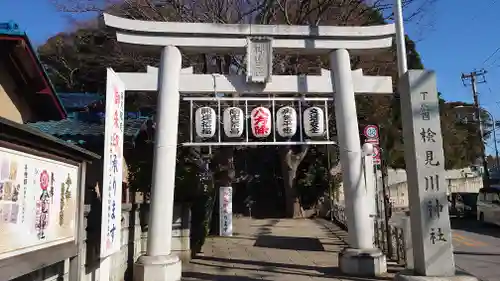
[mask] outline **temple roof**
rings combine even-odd
[[[99,139],[101,142],[104,135],[104,119],[96,117],[94,120],[86,119],[88,120],[74,119],[67,119],[56,121],[49,121],[32,123],[28,124],[31,127],[38,129],[43,132],[67,141],[82,142],[88,141],[91,139]],[[130,141],[134,139],[144,127],[147,120],[147,118],[140,118],[138,119],[126,119],[125,122],[124,131],[125,141],[129,140]]]
[[[12,22],[0,23],[0,59],[5,62],[8,71],[13,77],[14,81],[17,85],[18,89],[17,93],[22,95],[32,110],[36,115],[36,120],[60,120],[66,118],[67,115],[43,66],[26,33],[20,30],[18,24]]]
[[[86,108],[89,105],[95,102],[100,101],[106,98],[102,95],[94,93],[57,93],[58,96],[62,103],[65,110],[69,112],[73,110],[77,110]]]

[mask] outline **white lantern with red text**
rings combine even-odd
[[[251,127],[253,135],[256,137],[262,138],[270,136],[272,123],[271,120],[271,115],[270,110],[264,107],[256,107],[258,108],[254,108],[251,112]]]
[[[324,135],[325,125],[325,120],[324,111],[319,107],[311,107],[304,110],[303,115],[304,133],[305,131],[306,136],[311,137],[319,137]]]
[[[215,135],[216,127],[216,115],[215,110],[209,107],[201,107],[196,110],[195,115],[195,127],[196,133],[199,137],[204,138],[210,138]]]
[[[279,109],[276,114],[276,127],[278,134],[282,137],[289,138],[296,134],[297,128],[297,114],[294,108],[286,106]]]
[[[229,107],[224,110],[223,117],[224,131],[227,137],[231,137],[232,138],[241,136],[243,132],[244,128],[244,115],[242,109],[235,107]]]

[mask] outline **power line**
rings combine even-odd
[[[497,48],[482,62],[481,67],[484,67],[486,63],[487,62],[491,59],[500,51],[500,47]],[[488,6],[497,4],[497,0],[490,0],[489,4],[487,4]],[[479,14],[475,14],[472,18],[471,21],[475,21],[480,14],[481,16],[481,13],[477,13]],[[491,63],[490,66],[488,68],[495,64],[498,59]]]
[[[481,65],[483,65],[483,67],[486,63],[487,62],[492,58],[493,58],[494,55],[500,51],[500,47],[497,48],[497,49],[484,60]],[[494,61],[493,63],[495,63]]]
[[[488,90],[491,95],[493,95],[493,92],[491,88],[488,83],[486,83]]]
[[[472,17],[467,21],[469,22],[473,22],[477,20],[479,16],[483,16],[484,12],[484,11],[481,10],[476,13],[474,13]],[[489,3],[487,3],[488,6],[496,4],[497,0],[490,0]],[[466,25],[466,29],[470,27],[470,25]]]

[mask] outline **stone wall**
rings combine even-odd
[[[142,231],[139,216],[140,208],[134,207],[130,204],[122,204],[122,211],[121,250],[111,256],[111,272],[110,281],[116,281],[129,280],[131,266],[138,256],[143,253],[141,242]],[[86,212],[86,229],[85,246],[82,255],[85,262],[80,271],[82,275],[81,281],[99,281],[100,260],[99,262],[100,235],[99,231],[96,231],[95,224],[99,225],[100,221],[94,222],[98,218],[93,216],[91,212]]]
[[[55,264],[48,266],[44,268],[14,279],[12,280],[19,281],[69,281],[69,259],[59,262]]]
[[[112,271],[109,281],[123,281],[131,280],[132,274],[132,266],[135,260],[146,251],[148,208],[146,207],[133,206],[130,204],[123,204],[122,213],[121,250],[111,256]],[[84,263],[81,267],[81,281],[99,281],[99,260],[98,256],[100,236],[99,232],[96,228],[100,223],[96,214],[90,211],[90,206],[86,205],[85,220],[86,231],[84,251],[80,254]],[[174,206],[173,240],[172,243],[173,252],[177,254],[185,261],[189,260],[190,256],[190,211],[188,207]],[[69,260],[65,260],[60,262],[46,267],[26,275],[13,279],[13,281],[74,281],[69,279]]]
[[[186,206],[175,205],[174,208],[172,240],[172,252],[178,255],[183,261],[187,261],[191,258],[190,243],[190,223],[191,219],[190,208]],[[146,207],[144,207],[141,212],[141,223],[144,230],[141,235],[141,248],[146,252],[147,242],[147,231],[148,213],[149,209]]]

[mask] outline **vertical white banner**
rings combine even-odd
[[[121,213],[122,191],[123,163],[124,111],[125,87],[123,83],[112,69],[108,67],[107,72],[106,101],[105,124],[105,136],[103,162],[102,213],[101,238],[100,257],[105,258],[114,253],[120,250],[121,245]]]
[[[221,236],[233,236],[232,225],[232,187],[220,187],[219,200],[219,207],[220,213],[219,234]]]

